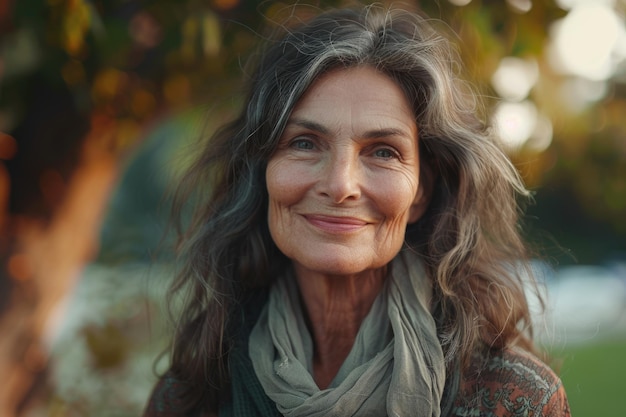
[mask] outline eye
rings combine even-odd
[[[290,147],[291,147],[298,150],[311,150],[315,148],[313,141],[309,139],[303,138],[297,138],[290,143]]]
[[[373,152],[374,156],[378,158],[389,159],[398,158],[398,155],[396,151],[392,149],[385,147],[380,147],[382,148],[378,148]]]

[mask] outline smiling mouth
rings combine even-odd
[[[320,215],[305,215],[306,220],[311,224],[317,228],[330,233],[344,233],[357,231],[367,225],[369,223],[364,220],[352,217],[343,217]]]

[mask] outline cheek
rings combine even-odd
[[[292,248],[295,246],[292,240],[294,236],[292,232],[294,219],[293,207],[301,201],[304,194],[303,187],[294,171],[290,165],[282,160],[269,162],[266,171],[266,184],[268,195],[268,226],[272,239],[279,249],[288,257],[293,257]]]
[[[411,182],[401,181],[396,181],[392,187],[389,183],[386,188],[380,188],[386,191],[379,194],[379,203],[378,207],[385,220],[381,225],[376,238],[379,245],[381,245],[379,249],[381,254],[394,255],[400,250],[404,240],[407,226],[410,220],[411,209],[415,200],[417,186]]]
[[[307,192],[310,188],[306,180],[307,174],[284,158],[269,162],[266,171],[266,184],[268,195],[268,224],[272,235],[276,239],[275,234],[285,233],[289,233],[294,221],[297,216],[298,207],[302,207],[305,203],[305,199]]]
[[[407,178],[397,178],[393,181],[388,181],[376,187],[378,196],[377,197],[379,210],[391,221],[401,223],[401,226],[405,226],[408,220],[411,209],[416,199],[418,187],[418,181],[411,181]]]
[[[299,193],[298,189],[299,187],[294,178],[297,178],[287,164],[270,161],[266,170],[266,184],[269,200],[269,206],[270,212],[281,205],[289,205],[295,202]]]
[[[279,175],[281,170],[278,170],[276,164],[270,162],[266,170],[266,184],[268,195],[268,224],[272,237],[276,240],[274,235],[279,224],[280,212],[279,208],[280,206],[280,202],[284,200],[283,194],[285,189],[282,177]]]

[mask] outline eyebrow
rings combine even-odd
[[[326,127],[316,122],[305,119],[299,118],[293,118],[288,121],[288,125],[295,125],[301,127],[321,133],[325,135],[329,134],[330,132]]]
[[[389,128],[382,128],[367,131],[360,135],[363,139],[372,139],[398,136],[411,138],[411,134],[401,129]],[[299,118],[293,118],[288,121],[288,123],[321,133],[321,134],[328,135],[331,131],[324,126],[316,122],[310,120]]]

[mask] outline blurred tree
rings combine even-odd
[[[103,229],[99,261],[112,263],[124,260],[148,260],[147,250],[153,248],[160,218],[154,212],[165,182],[154,174],[167,155],[181,141],[176,122],[156,131],[159,121],[169,115],[207,103],[226,114],[237,105],[244,66],[262,35],[292,13],[303,18],[321,8],[353,3],[339,0],[298,1],[299,8],[292,10],[293,1],[215,0],[7,0],[0,3],[0,186],[9,190],[0,190],[0,276],[0,307],[12,308],[11,286],[34,304],[41,302],[42,291],[24,278],[32,273],[14,253],[21,225],[29,221],[47,223],[64,200],[70,180],[87,148],[119,160],[123,170],[122,185],[110,201],[110,212]],[[611,253],[623,258],[626,247],[626,226],[622,219],[626,206],[626,123],[626,72],[622,67],[608,83],[609,95],[572,112],[560,91],[571,79],[554,71],[548,61],[547,41],[554,23],[567,14],[553,1],[509,0],[475,0],[462,7],[454,4],[464,1],[414,1],[410,3],[447,25],[472,78],[487,99],[486,118],[501,100],[490,81],[505,56],[536,62],[541,76],[528,98],[554,126],[552,145],[543,151],[529,146],[511,150],[511,156],[531,187],[537,189],[537,205],[531,208],[531,227],[554,236],[562,246],[572,248],[580,261],[599,262]],[[26,328],[18,338],[24,346],[41,336]],[[615,6],[624,14],[626,3],[622,0]]]
[[[9,209],[14,213],[49,214],[54,208],[44,194],[54,194],[43,189],[52,171],[65,182],[76,161],[76,153],[84,133],[60,139],[34,132],[34,139],[22,138],[23,124],[48,127],[35,110],[35,105],[52,115],[52,107],[38,99],[55,94],[66,98],[54,102],[67,121],[81,119],[80,125],[89,121],[93,130],[106,125],[109,134],[99,136],[103,147],[122,156],[140,141],[142,127],[167,111],[185,106],[228,99],[238,90],[242,66],[267,26],[274,25],[292,12],[288,2],[239,0],[185,1],[152,0],[108,1],[70,0],[23,0],[5,3],[0,30],[3,37],[3,72],[0,81],[0,130],[17,136],[19,153],[7,164],[12,181]],[[548,77],[557,78],[545,62],[546,41],[552,23],[567,14],[553,2],[475,0],[460,8],[449,1],[413,1],[430,16],[441,18],[456,34],[460,52],[469,69],[471,77],[483,90],[490,104],[485,113],[498,101],[496,93],[489,87],[491,77],[504,56],[535,59]],[[519,157],[532,184],[539,185],[548,178],[554,185],[575,171],[568,167],[584,160],[571,152],[583,149],[591,136],[584,133],[596,128],[593,118],[606,120],[595,137],[614,138],[623,133],[618,115],[624,107],[624,89],[615,83],[615,94],[604,102],[591,108],[575,133],[555,130],[554,153],[569,160],[564,164],[528,164],[528,160],[544,160],[534,154]],[[572,122],[559,106],[555,88],[543,84],[530,98],[554,120],[562,120],[564,125]],[[597,189],[609,200],[607,210],[584,210],[591,216],[601,216],[617,228],[620,224],[620,184],[611,183]],[[297,13],[309,14],[317,9],[352,2],[327,0],[301,3]],[[623,147],[613,138],[593,141],[606,150],[619,149],[614,155],[623,155]],[[584,163],[601,177],[606,165],[588,157]],[[578,190],[576,194],[586,208],[595,194]]]

